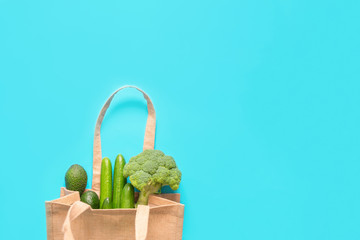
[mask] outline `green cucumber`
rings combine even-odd
[[[109,158],[105,157],[102,161],[101,168],[100,190],[100,209],[102,209],[103,203],[106,198],[109,198],[109,202],[113,201],[112,200],[112,169],[111,162]]]
[[[127,178],[123,177],[123,169],[125,164],[125,160],[123,156],[120,153],[116,158],[115,162],[114,171],[114,176],[113,195],[113,208],[120,208],[121,196],[121,192],[123,188],[126,183],[126,179]]]
[[[106,198],[103,203],[102,208],[103,209],[111,209],[112,207],[112,206],[111,202],[109,198]]]
[[[123,208],[134,208],[134,188],[130,183],[126,183],[123,189],[122,188],[121,197],[121,203],[120,207]]]

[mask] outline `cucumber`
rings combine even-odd
[[[130,183],[126,183],[124,187],[121,192],[121,203],[120,207],[123,208],[134,208],[134,188]]]
[[[111,202],[109,198],[106,198],[103,203],[102,208],[103,209],[111,209],[112,207],[112,206]]]
[[[123,177],[123,169],[125,164],[125,160],[123,156],[120,153],[116,158],[115,162],[114,171],[114,176],[113,195],[113,208],[120,208],[121,191],[126,183],[126,178]]]
[[[106,198],[109,198],[109,202],[112,202],[112,169],[111,162],[109,158],[105,157],[102,161],[101,168],[100,191],[100,209],[102,209],[103,203]]]

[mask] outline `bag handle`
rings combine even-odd
[[[149,216],[150,209],[148,205],[138,205],[135,219],[135,239],[138,240],[146,240],[148,230],[148,226]]]
[[[62,232],[64,233],[64,240],[74,240],[74,237],[71,228],[71,222],[73,221],[82,214],[89,209],[90,209],[90,205],[87,204],[80,201],[76,201],[69,209],[62,228]]]
[[[75,240],[71,229],[71,223],[77,218],[85,212],[90,209],[90,205],[87,204],[80,201],[76,201],[69,209],[62,228],[62,232],[64,233],[64,240]],[[137,208],[136,212],[135,223],[135,239],[138,240],[146,240],[148,228],[148,224],[149,216],[150,209],[148,205],[139,205]]]
[[[156,116],[154,107],[148,95],[144,91],[139,88],[135,86],[126,85],[120,88],[113,93],[107,100],[100,112],[96,123],[95,130],[93,150],[93,169],[92,190],[99,192],[100,190],[100,177],[102,157],[101,148],[101,138],[100,133],[101,125],[107,110],[108,109],[113,98],[118,92],[126,88],[132,88],[136,89],[142,93],[144,97],[147,102],[148,116],[146,126],[144,141],[143,150],[150,149],[154,149],[155,136],[156,120]]]

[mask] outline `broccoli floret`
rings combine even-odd
[[[139,198],[137,204],[146,205],[148,204],[149,195],[158,192],[163,185],[168,185],[174,190],[178,189],[181,179],[181,172],[177,167],[174,159],[170,156],[166,156],[162,151],[158,150],[146,150],[136,156],[132,157],[129,161],[125,166],[123,172],[124,177],[130,177],[130,180],[133,186],[140,190]]]

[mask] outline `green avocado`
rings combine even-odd
[[[99,203],[100,203],[98,195],[93,191],[89,191],[91,190],[84,192],[81,197],[81,201],[90,205],[92,209],[99,209]]]
[[[77,191],[82,195],[86,187],[87,183],[87,174],[84,168],[81,166],[77,164],[73,164],[67,171],[65,177],[65,181],[66,187],[68,190]]]

